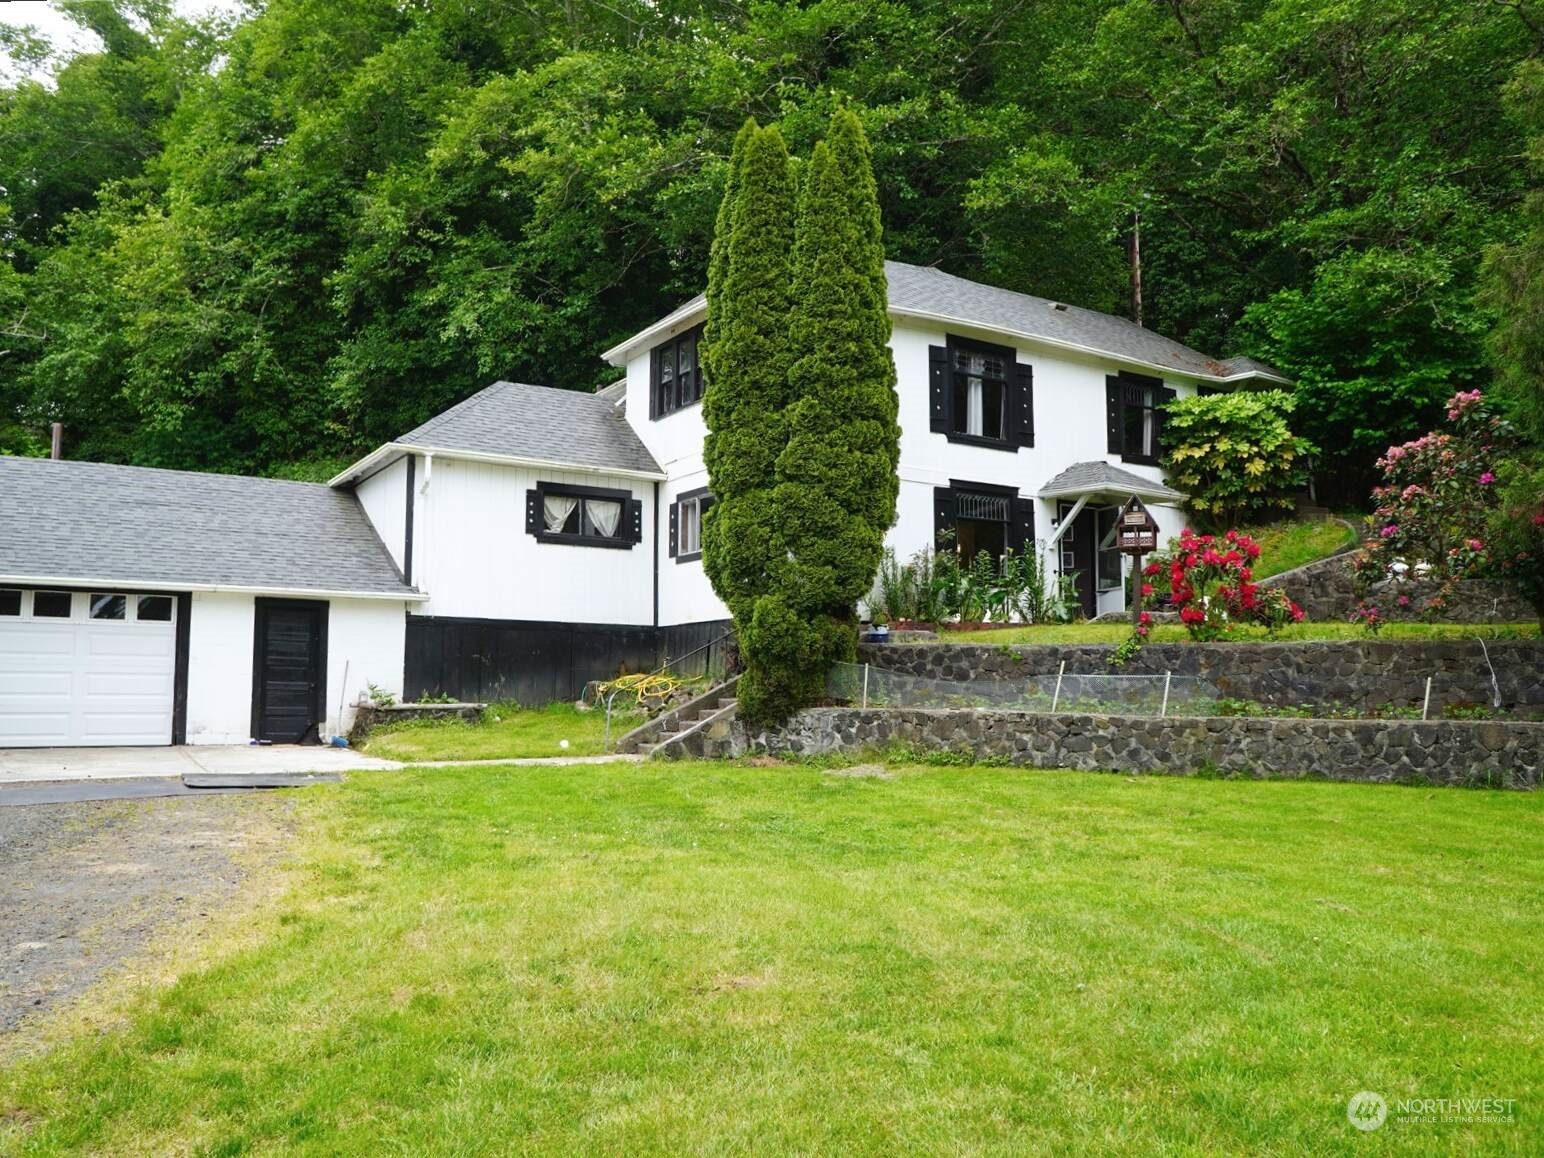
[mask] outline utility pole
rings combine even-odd
[[[1133,321],[1139,326],[1143,326],[1143,308],[1141,262],[1141,209],[1135,209],[1132,214],[1132,227],[1128,249],[1130,270],[1131,315]]]

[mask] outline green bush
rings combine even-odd
[[[1286,422],[1295,404],[1292,396],[1279,391],[1241,392],[1177,399],[1168,404],[1163,430],[1169,450],[1162,463],[1172,485],[1188,494],[1187,506],[1200,522],[1212,528],[1232,527],[1267,514],[1292,509],[1292,494],[1306,484],[1312,444],[1291,432]]]

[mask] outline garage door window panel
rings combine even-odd
[[[173,617],[173,600],[171,596],[143,595],[137,598],[136,618],[138,622],[170,622]]]
[[[94,620],[108,620],[121,621],[126,619],[127,611],[127,597],[121,594],[91,593],[89,603],[89,617]]]
[[[11,617],[19,617],[21,613],[22,594],[20,590],[2,589],[0,593],[0,616]]]
[[[72,616],[73,596],[70,592],[35,591],[33,595],[32,605],[34,618],[50,618],[67,619]]]

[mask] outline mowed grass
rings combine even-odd
[[[1321,559],[1356,543],[1359,535],[1345,523],[1333,517],[1309,520],[1290,520],[1244,529],[1261,546],[1261,555],[1252,568],[1255,579],[1263,579]]]
[[[523,708],[516,704],[491,704],[481,723],[473,724],[458,720],[433,720],[399,724],[372,732],[362,749],[370,755],[405,761],[472,760],[593,755],[605,752],[606,722],[604,710],[581,711],[571,704],[557,703],[541,708]],[[618,712],[612,715],[610,737],[613,742],[645,719],[642,714]]]
[[[0,1153],[533,1153],[1534,1153],[1544,1122],[1544,865],[1544,799],[1535,794],[1066,774],[983,768],[899,768],[891,780],[847,778],[807,766],[649,765],[376,772],[294,797],[310,825],[292,896],[247,932],[248,941],[145,1000],[126,1026],[64,1042],[0,1075]],[[1347,1099],[1364,1089],[1395,1097],[1515,1098],[1512,1124],[1397,1123],[1365,1136],[1347,1122]]]
[[[1263,627],[1243,625],[1233,631],[1232,640],[1285,641],[1348,640],[1415,640],[1483,638],[1489,640],[1539,639],[1539,624],[1459,624],[1389,623],[1374,637],[1358,624],[1331,622],[1306,622],[1285,626],[1273,637],[1268,637]],[[940,638],[945,642],[964,644],[1118,644],[1132,633],[1129,623],[1077,623],[1065,624],[1024,625],[976,631],[940,631]],[[1148,641],[1154,643],[1187,642],[1190,636],[1182,624],[1155,624]]]

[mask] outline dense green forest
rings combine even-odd
[[[37,452],[51,420],[64,421],[71,456],[163,465],[306,475],[399,432],[499,376],[585,389],[616,376],[597,353],[702,289],[731,142],[748,114],[776,124],[803,157],[841,104],[857,111],[872,141],[889,256],[1102,310],[1127,310],[1126,244],[1134,212],[1141,211],[1146,325],[1206,350],[1266,358],[1298,380],[1297,427],[1322,447],[1318,476],[1343,498],[1363,495],[1379,450],[1430,427],[1453,391],[1489,382],[1485,339],[1496,321],[1484,277],[1486,249],[1524,237],[1530,127],[1515,115],[1518,70],[1544,47],[1544,5],[1525,0],[813,0],[270,0],[238,22],[189,23],[164,0],[64,1],[106,49],[56,63],[52,83],[12,81],[0,99],[0,450]],[[37,63],[45,46],[13,32],[4,46],[16,60]]]

